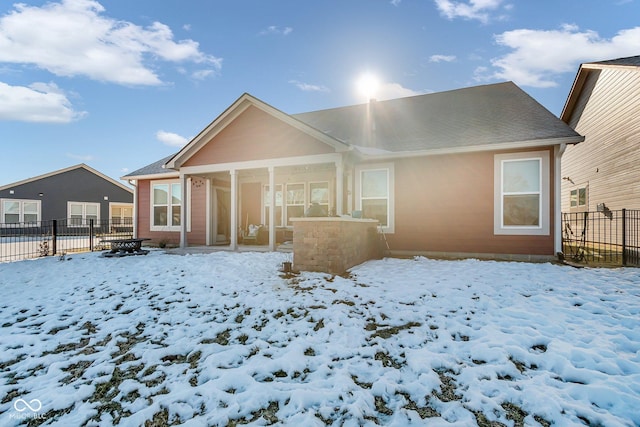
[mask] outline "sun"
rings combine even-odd
[[[356,82],[356,86],[359,94],[363,95],[368,100],[375,98],[375,96],[380,86],[380,81],[377,76],[368,72],[361,75]]]

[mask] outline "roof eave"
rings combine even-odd
[[[373,159],[382,160],[387,160],[411,157],[430,156],[450,154],[457,154],[492,151],[500,151],[518,149],[535,148],[547,146],[552,146],[565,144],[570,145],[574,145],[584,141],[584,136],[577,135],[577,136],[554,138],[540,139],[525,141],[519,141],[503,143],[486,144],[473,146],[459,147],[449,147],[433,149],[383,153],[377,154],[364,154],[355,150],[358,156],[364,160],[369,160]]]

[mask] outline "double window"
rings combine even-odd
[[[76,227],[89,226],[91,220],[93,220],[94,227],[99,226],[100,212],[100,203],[78,202],[67,202],[68,220],[68,225],[72,227]]]
[[[179,230],[181,223],[182,188],[179,182],[156,182],[152,183],[151,194],[151,228],[153,231],[172,230]]]
[[[130,205],[112,205],[110,209],[111,211],[111,217],[110,215],[112,225],[133,225],[133,207]]]
[[[586,186],[584,187],[577,188],[570,191],[570,209],[573,211],[583,211],[587,210],[587,205],[588,189]]]
[[[362,213],[363,218],[377,219],[385,232],[393,232],[394,228],[394,205],[393,201],[394,175],[394,171],[393,164],[382,164],[378,165],[363,166],[357,169],[356,176],[356,187],[357,197],[356,206]]]
[[[515,153],[495,156],[495,163],[494,234],[549,235],[549,196],[548,192],[549,184],[549,152],[535,152],[533,153]]]
[[[1,216],[0,223],[5,224],[35,223],[41,220],[41,202],[37,200],[7,199],[2,199],[0,205]]]

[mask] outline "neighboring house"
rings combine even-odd
[[[114,179],[108,177],[84,164],[74,166],[6,185],[0,186],[0,227],[20,226],[25,223],[32,224],[41,221],[67,219],[67,226],[79,226],[86,225],[92,219],[96,221],[111,220],[112,224],[131,224],[133,212],[133,190]]]
[[[177,153],[121,178],[135,182],[136,230],[138,236],[188,245],[229,244],[233,250],[249,224],[265,224],[270,248],[274,250],[281,234],[290,229],[292,217],[300,217],[313,202],[332,214],[341,215],[359,211],[363,217],[378,219],[392,254],[447,254],[493,257],[505,255],[552,257],[561,250],[560,219],[560,158],[567,144],[581,143],[582,137],[511,82],[502,83],[306,113],[289,115],[245,93]]]
[[[585,141],[577,146],[568,147],[563,157],[562,168],[562,212],[570,212],[618,210],[623,208],[640,209],[640,56],[581,64],[561,116],[562,120],[585,137]]]

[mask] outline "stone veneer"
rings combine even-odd
[[[348,269],[369,259],[380,257],[379,237],[377,229],[378,221],[371,219],[356,219],[349,217],[311,217],[307,218],[292,218],[293,228],[293,271],[315,271],[333,274],[343,274]]]

